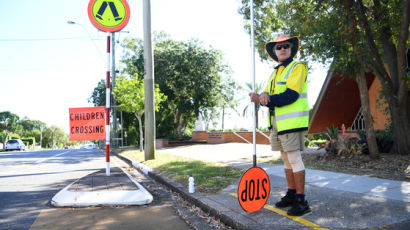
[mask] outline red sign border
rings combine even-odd
[[[124,20],[120,25],[113,27],[107,27],[103,26],[96,21],[94,17],[92,12],[92,8],[94,4],[97,0],[90,0],[89,4],[88,5],[88,16],[91,22],[94,26],[100,30],[107,32],[115,32],[119,31],[125,27],[128,23],[130,18],[130,9],[127,1],[125,0],[120,0],[124,5],[126,9],[126,15]]]

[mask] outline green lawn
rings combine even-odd
[[[156,152],[154,160],[144,161],[144,152],[133,149],[127,149],[120,151],[118,151],[120,155],[132,160],[141,162],[151,168],[155,171],[165,175],[169,178],[184,185],[188,186],[188,178],[191,173],[195,180],[195,185],[196,191],[207,193],[215,193],[231,184],[235,181],[240,179],[245,170],[237,169],[220,164],[213,163],[209,163],[170,154]]]

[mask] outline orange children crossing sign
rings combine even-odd
[[[130,16],[130,9],[128,4],[126,0],[90,0],[88,7],[88,15],[90,20],[95,27],[103,31],[110,32],[114,32],[119,31],[124,28],[127,24],[129,20]]]
[[[242,177],[239,183],[238,188],[238,192],[237,196],[240,204],[243,209],[248,212],[255,212],[259,210],[264,206],[267,201],[269,197],[270,191],[270,181],[268,176],[266,172],[262,168],[256,167],[252,167],[245,172]]]
[[[85,107],[81,108],[69,108],[69,123],[70,127],[69,134],[69,141],[90,140],[105,140],[106,136],[105,131],[105,107]]]

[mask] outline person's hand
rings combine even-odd
[[[251,102],[258,103],[259,103],[259,95],[257,93],[251,92],[249,94]]]
[[[270,101],[269,95],[265,92],[259,95],[259,99],[260,103],[264,106],[266,106]]]

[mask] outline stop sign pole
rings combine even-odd
[[[252,61],[252,86],[253,92],[258,93],[254,91],[256,91],[255,74],[255,55],[254,36],[254,17],[253,0],[251,0],[250,4],[251,18],[251,41]],[[253,124],[253,167],[257,167],[256,147],[256,116],[258,116],[257,111],[257,104],[254,102]]]

